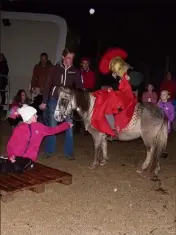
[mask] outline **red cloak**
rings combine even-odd
[[[107,114],[112,114],[114,115],[115,125],[119,132],[127,126],[127,125],[130,121],[134,112],[135,105],[137,104],[137,99],[133,93],[130,85],[125,75],[121,82],[119,86],[119,91],[115,91],[101,90],[94,92],[93,94],[96,98],[94,109],[91,122],[91,125],[95,128],[100,132],[108,134],[114,136],[116,135],[112,129],[111,128],[105,116]],[[117,111],[120,109],[122,111]]]

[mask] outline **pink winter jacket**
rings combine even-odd
[[[40,123],[36,122],[31,124],[30,125],[26,123],[22,123],[18,126],[15,128],[9,141],[7,145],[7,150],[8,158],[11,159],[11,157],[16,156],[27,158],[29,158],[33,161],[36,162],[38,153],[41,142],[44,136],[57,134],[57,133],[65,131],[65,130],[70,128],[69,124],[65,122],[55,127],[48,127]]]

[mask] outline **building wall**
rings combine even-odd
[[[62,31],[61,27],[54,22],[45,22],[38,20],[25,20],[25,16],[23,19],[14,19],[9,17],[11,24],[9,27],[5,26],[1,23],[1,50],[7,58],[9,67],[10,91],[11,100],[18,90],[19,89],[24,89],[28,91],[32,75],[32,71],[35,64],[38,63],[41,53],[44,52],[48,53],[50,59],[54,65],[61,55],[61,51],[65,48],[66,34],[65,39],[62,43],[62,47],[59,44],[59,51],[58,48],[58,44],[61,43],[60,38],[63,38]]]

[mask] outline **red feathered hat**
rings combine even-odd
[[[100,61],[99,68],[100,72],[104,74],[110,73],[109,72],[109,65],[112,59],[116,57],[121,57],[122,59],[126,59],[128,55],[128,53],[122,49],[118,48],[111,48],[113,49],[108,49],[101,59]]]

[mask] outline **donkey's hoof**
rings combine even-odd
[[[100,162],[100,166],[103,166],[107,164],[107,160],[103,160]]]
[[[144,171],[140,170],[135,171],[139,174],[143,174],[141,173]]]
[[[89,169],[93,170],[91,169],[95,169],[100,165],[96,162],[91,162],[93,163],[89,165]]]
[[[148,174],[146,171],[141,169],[142,170],[137,170],[136,172],[140,174],[142,177],[147,178]]]
[[[160,181],[158,182],[162,181],[158,178],[158,175],[154,174],[150,176],[150,180],[156,182]]]

